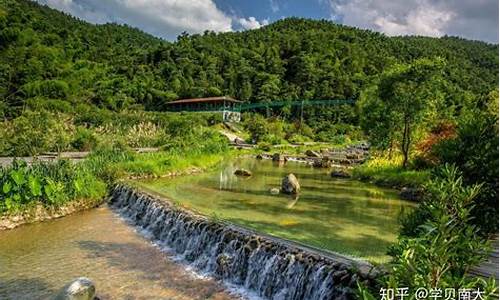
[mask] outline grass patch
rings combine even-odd
[[[401,162],[399,158],[393,159],[389,159],[382,157],[375,157],[366,162],[365,164],[355,167],[352,172],[352,176],[356,179],[364,181],[370,181],[378,185],[390,187],[420,187],[430,179],[430,171],[426,170],[417,170],[405,169],[401,167]]]
[[[132,159],[116,163],[113,167],[121,174],[132,175],[147,175],[158,176],[166,175],[172,172],[182,172],[191,168],[207,169],[213,167],[227,156],[231,156],[231,153],[214,154],[188,153],[183,155],[175,153],[163,152],[159,152],[155,153],[149,153],[133,155]]]

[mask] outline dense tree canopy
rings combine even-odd
[[[446,61],[444,73],[450,87],[447,102],[460,107],[464,92],[474,101],[496,88],[498,73],[498,46],[452,37],[435,38],[417,37],[387,37],[380,33],[339,25],[329,21],[317,21],[293,18],[279,21],[257,30],[216,34],[212,32],[192,35],[183,34],[173,43],[158,39],[133,28],[114,24],[92,25],[44,6],[25,0],[0,0],[0,114],[7,118],[16,117],[23,109],[35,107],[69,111],[80,105],[93,105],[117,111],[138,106],[151,110],[162,110],[166,102],[176,98],[221,95],[230,95],[245,101],[258,102],[301,99],[358,99],[361,93],[377,79],[384,70],[395,64],[410,63],[416,59],[440,57]],[[337,114],[335,109],[321,109],[325,118],[356,123],[352,113]],[[309,108],[305,114],[306,118],[314,120],[318,108]]]

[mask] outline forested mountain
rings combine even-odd
[[[93,25],[57,11],[27,0],[0,0],[0,116],[9,119],[18,115],[26,108],[71,111],[78,107],[92,105],[113,110],[121,110],[125,108],[143,107],[149,110],[161,110],[167,101],[178,98],[220,95],[230,95],[243,100],[252,102],[294,99],[358,99],[361,92],[375,80],[383,70],[396,63],[406,63],[418,58],[439,56],[446,60],[444,74],[450,84],[450,97],[463,97],[464,92],[474,99],[479,99],[496,88],[498,77],[498,45],[494,45],[452,37],[435,38],[419,37],[387,37],[382,34],[340,25],[327,21],[317,21],[293,18],[279,21],[257,30],[216,34],[211,31],[201,35],[181,35],[176,42],[160,40],[136,29],[116,24]]]

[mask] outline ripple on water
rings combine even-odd
[[[106,207],[102,207],[56,220],[24,226],[8,231],[0,232],[0,299],[48,299],[63,286],[74,278],[84,276],[91,278],[96,284],[99,296],[104,299],[236,299],[237,297],[228,293],[220,284],[206,277],[196,277],[181,264],[173,262],[162,251],[136,232]]]

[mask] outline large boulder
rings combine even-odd
[[[89,279],[85,277],[80,277],[70,283],[63,288],[55,298],[57,300],[91,300],[95,299],[96,290],[94,283]]]
[[[319,153],[315,151],[311,150],[308,150],[304,153],[309,157],[312,157],[319,158],[323,156]]]
[[[252,174],[251,171],[244,169],[239,169],[235,170],[234,174],[238,176],[248,177],[253,175]]]
[[[299,194],[300,190],[300,185],[298,181],[298,180],[294,174],[291,173],[289,174],[283,178],[281,187],[281,191],[284,193],[289,194]]]

